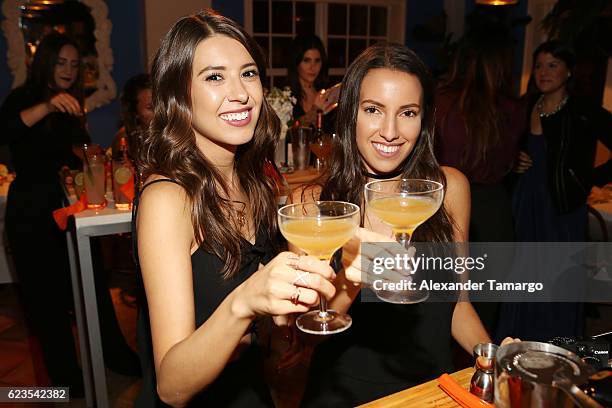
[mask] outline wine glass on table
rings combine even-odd
[[[326,262],[330,261],[334,253],[353,237],[359,225],[360,219],[360,209],[357,205],[345,202],[335,201],[317,201],[319,202],[292,204],[283,207],[278,210],[278,219],[280,231],[287,241],[308,254]],[[305,333],[320,335],[327,335],[341,332],[351,327],[352,321],[351,316],[328,309],[326,299],[320,295],[319,310],[314,310],[301,315],[296,320],[296,326]]]
[[[332,148],[332,138],[330,135],[323,133],[319,133],[315,138],[310,144],[310,149],[317,158],[315,167],[319,173],[327,166],[327,158],[330,156]]]
[[[383,222],[392,228],[396,240],[408,251],[412,236],[417,227],[427,220],[438,211],[442,203],[444,195],[444,189],[441,183],[435,181],[419,179],[401,179],[397,180],[383,180],[368,182],[365,187],[366,208]],[[392,303],[408,304],[421,302],[427,299],[429,295],[429,291],[416,289],[414,284],[412,288],[389,290],[374,290],[375,294],[382,300]],[[417,270],[412,270],[409,276],[403,277],[413,282],[417,281]]]

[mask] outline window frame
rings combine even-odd
[[[404,44],[405,40],[406,0],[275,0],[280,1],[294,2],[297,1],[304,2],[315,3],[315,34],[321,38],[327,51],[328,49],[328,3],[342,3],[348,5],[366,5],[378,7],[387,7],[387,40]],[[254,35],[253,30],[253,0],[244,0],[244,27],[250,35]],[[274,83],[272,78],[287,76],[288,73],[286,68],[273,68],[267,67],[267,75],[271,80],[271,87]],[[358,35],[332,35],[332,38],[345,38],[348,40],[354,38],[364,39],[369,41],[369,28],[364,36]],[[346,68],[337,68],[329,68],[329,76],[342,76],[346,73]],[[272,33],[268,27],[269,48],[271,52],[271,41]],[[293,37],[293,34],[275,34],[276,37]],[[347,64],[351,62],[348,59],[348,43],[346,49]],[[295,23],[293,23],[292,31],[295,32]],[[347,20],[349,17],[349,13],[347,13]]]

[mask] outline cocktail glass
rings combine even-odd
[[[335,201],[317,201],[319,202],[292,204],[283,207],[278,210],[278,219],[280,231],[288,241],[308,254],[326,262],[330,261],[334,253],[353,237],[359,225],[360,219],[360,209],[357,205],[345,202]],[[301,315],[296,319],[296,326],[302,331],[310,334],[323,335],[338,333],[348,329],[353,322],[350,316],[327,308],[327,303],[324,297],[320,296],[319,310],[314,310]]]
[[[322,134],[310,143],[310,149],[314,154],[317,158],[315,167],[319,173],[327,166],[327,159],[331,153],[332,145],[332,137],[326,134]]]
[[[416,228],[437,212],[442,203],[444,195],[444,189],[442,184],[435,181],[419,179],[401,179],[397,180],[380,180],[367,183],[365,187],[366,208],[383,222],[392,228],[396,241],[408,250],[412,236]],[[382,300],[392,303],[399,303],[404,304],[421,302],[427,299],[429,295],[428,290],[420,290],[413,287],[402,290],[374,290],[375,294]],[[413,270],[406,278],[415,283],[418,279],[417,270]]]

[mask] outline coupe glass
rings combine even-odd
[[[411,238],[416,228],[437,212],[441,205],[444,195],[444,189],[442,184],[435,181],[419,179],[400,179],[398,180],[383,180],[368,182],[365,187],[365,195],[368,211],[374,214],[384,223],[391,227],[396,239],[405,249],[409,250]],[[429,295],[428,290],[405,289],[407,290],[374,290],[375,294],[382,300],[392,303],[399,303],[404,304],[421,302],[427,299]],[[412,271],[408,278],[414,282],[418,279],[417,271]]]
[[[308,254],[326,262],[330,261],[334,253],[353,237],[359,225],[360,219],[360,207],[351,203],[336,201],[317,201],[319,202],[293,204],[282,207],[278,211],[278,219],[280,231],[288,241]],[[297,327],[305,333],[320,335],[327,335],[341,332],[349,328],[352,323],[350,315],[339,313],[333,310],[328,310],[326,299],[320,295],[319,310],[314,310],[301,315],[296,320]]]

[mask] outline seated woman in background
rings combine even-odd
[[[293,117],[303,126],[315,126],[317,111],[321,110],[326,114],[335,108],[338,98],[337,92],[327,93],[325,89],[328,85],[328,60],[323,44],[317,35],[297,36],[294,40],[292,46],[291,60],[288,66],[288,77],[290,88],[297,101],[294,107]],[[331,130],[332,118],[325,120],[324,127],[327,131]]]
[[[127,137],[129,153],[131,158],[136,159],[138,155],[139,148],[142,144],[142,139],[144,134],[150,123],[153,116],[153,111],[151,87],[151,79],[149,74],[143,73],[130,78],[126,83],[120,98],[121,104],[121,127],[115,136],[112,145],[113,152],[117,151],[119,147],[119,140],[123,137]]]
[[[136,218],[139,257],[147,305],[139,321],[139,334],[152,340],[152,344],[141,348],[143,363],[143,385],[135,406],[151,408],[166,403],[174,406],[247,407],[273,406],[263,375],[261,354],[258,344],[257,318],[305,312],[318,301],[318,292],[330,299],[334,293],[330,266],[311,257],[301,257],[285,251],[274,257],[277,251],[276,184],[264,171],[265,162],[271,162],[280,130],[279,119],[263,96],[264,59],[255,41],[236,23],[211,11],[205,11],[179,20],[165,36],[153,64],[154,115],[141,151],[140,165],[145,181]],[[297,270],[309,271],[313,278],[307,287],[296,288]]]
[[[343,247],[342,260],[343,268],[334,282],[337,292],[329,307],[344,312],[349,309],[354,323],[348,331],[331,336],[315,348],[303,403],[306,407],[333,406],[355,406],[420,383],[453,370],[451,355],[451,335],[469,354],[477,343],[491,341],[469,301],[445,303],[428,302],[406,305],[396,305],[388,303],[363,303],[359,298],[361,283],[360,242],[391,241],[391,229],[376,219],[365,206],[364,187],[369,180],[415,178],[437,180],[445,186],[445,198],[441,209],[415,231],[414,240],[425,242],[465,242],[468,236],[470,203],[468,182],[460,172],[452,168],[438,166],[433,153],[434,93],[432,80],[423,62],[409,48],[396,44],[376,44],[360,54],[347,70],[340,97],[337,122],[338,141],[333,148],[328,180],[323,187],[307,187],[292,194],[293,201],[340,200],[358,204],[362,210],[362,228],[356,237]]]

